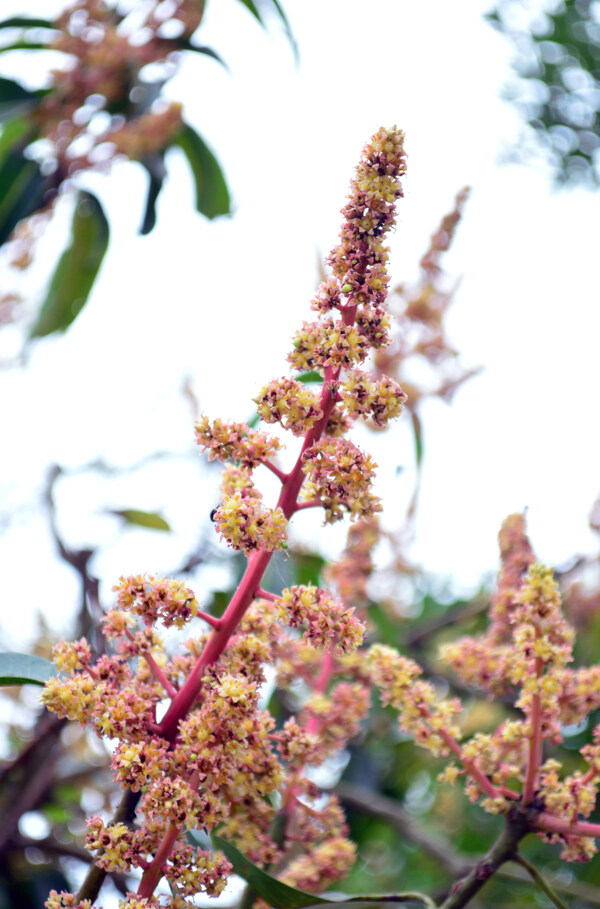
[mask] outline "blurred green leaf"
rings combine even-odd
[[[47,93],[45,90],[34,91],[26,89],[18,81],[4,77],[0,77],[0,120],[4,120],[22,114],[38,105],[43,95]],[[0,53],[9,49],[17,49],[12,47],[0,48]]]
[[[23,143],[27,141],[27,134],[30,130],[31,126],[26,118],[17,117],[4,121],[0,134],[0,166],[10,151],[14,149],[19,143]]]
[[[230,214],[230,197],[228,187],[218,161],[198,133],[186,124],[182,130],[175,138],[172,144],[181,148],[188,160],[195,183],[196,193],[196,209],[210,219],[223,215]]]
[[[21,151],[13,147],[5,154],[0,167],[0,245],[6,242],[16,225],[23,219],[41,207],[44,201],[47,184],[37,163],[25,157]]]
[[[302,373],[296,376],[296,381],[306,384],[317,383],[323,384],[323,376],[316,370],[306,372]]]
[[[311,584],[318,587],[320,586],[322,572],[327,563],[325,559],[320,555],[316,553],[304,552],[293,552],[292,556],[293,570],[293,583],[300,586],[307,586]]]
[[[63,254],[52,277],[49,289],[38,318],[30,333],[30,338],[43,337],[58,331],[65,331],[81,311],[87,300],[107,248],[109,236],[109,226],[99,201],[93,194],[80,190],[72,223],[72,237],[70,245]]]
[[[376,906],[411,901],[420,902],[430,909],[436,909],[435,903],[426,895],[415,892],[375,895],[359,895],[337,900],[321,897],[289,886],[280,881],[258,868],[235,847],[213,832],[211,838],[216,848],[223,852],[232,865],[235,872],[245,880],[253,891],[273,909],[307,909],[325,904],[343,909],[356,909],[360,906]]]
[[[0,685],[4,686],[28,684],[44,685],[49,678],[56,674],[56,668],[52,662],[38,656],[13,652],[2,652],[0,656]]]
[[[417,468],[421,467],[424,450],[423,449],[423,438],[422,425],[419,417],[416,412],[412,412],[411,416],[413,428],[415,447],[415,453]]]
[[[0,28],[43,28],[54,29],[55,25],[49,20],[37,17],[15,16],[4,20],[0,21]]]
[[[301,909],[309,905],[325,904],[332,901],[293,888],[274,878],[259,868],[247,858],[234,846],[213,832],[211,838],[216,848],[223,852],[232,865],[235,872],[245,880],[256,894],[264,900],[273,909]]]
[[[139,231],[141,235],[146,235],[151,232],[155,225],[156,221],[156,203],[163,186],[166,174],[164,160],[164,154],[160,153],[148,157],[140,162],[147,172],[149,177],[149,184],[144,215]]]
[[[15,50],[48,50],[48,44],[41,42],[33,42],[22,39],[7,45],[0,45],[0,53]]]
[[[121,510],[109,510],[109,513],[117,516],[123,519],[126,523],[152,529],[171,532],[171,528],[168,522],[158,513],[134,509],[125,509]]]
[[[295,58],[298,59],[298,48],[285,12],[278,0],[271,0],[259,2],[258,5],[251,0],[239,0],[244,5],[263,27],[266,25],[260,8],[268,6],[272,7],[281,20],[283,24],[286,35],[293,49]]]
[[[207,46],[196,45],[186,38],[179,39],[179,49],[186,51],[191,51],[199,54],[208,56],[220,63],[227,71],[229,68],[221,56],[211,48]]]

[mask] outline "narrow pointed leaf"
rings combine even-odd
[[[0,245],[6,242],[16,225],[24,218],[31,214],[42,206],[44,202],[47,183],[37,163],[25,157],[20,149],[14,147],[5,154],[0,167]]]
[[[125,509],[121,510],[111,510],[108,512],[122,518],[126,523],[160,531],[171,531],[170,525],[160,514],[136,509]]]
[[[230,213],[230,197],[228,187],[218,161],[200,136],[187,124],[180,133],[174,138],[173,144],[181,148],[188,160],[195,183],[196,193],[196,209],[210,219]]]
[[[53,663],[38,656],[14,652],[2,652],[0,656],[0,685],[4,686],[28,684],[43,686],[50,677],[56,674],[56,668]]]
[[[80,191],[72,223],[72,236],[70,244],[63,254],[52,277],[49,289],[38,318],[30,333],[30,338],[43,337],[58,331],[65,331],[79,314],[86,302],[100,267],[108,245],[109,233],[108,223],[98,199],[89,192]]]
[[[156,205],[158,197],[163,187],[164,181],[166,174],[164,162],[164,154],[156,154],[140,162],[147,172],[149,177],[149,183],[143,220],[139,230],[140,234],[145,235],[150,234],[156,223]]]
[[[232,865],[235,872],[245,880],[256,894],[268,903],[272,909],[302,909],[307,906],[330,903],[330,900],[324,899],[289,886],[271,876],[259,868],[247,858],[234,846],[213,832],[211,838],[216,848],[223,852]]]
[[[297,44],[294,37],[286,14],[281,4],[276,0],[269,0],[283,23],[285,32],[294,52],[294,56],[298,59],[298,53]],[[239,0],[258,21],[265,28],[265,22],[260,7],[268,5],[262,0],[257,4],[252,0]]]
[[[4,20],[0,21],[0,29],[5,28],[42,28],[55,29],[55,26],[52,21],[37,17],[15,16]]]
[[[338,900],[322,897],[291,887],[276,879],[259,868],[230,843],[213,832],[211,838],[216,848],[223,852],[232,865],[234,872],[244,879],[252,890],[274,909],[311,909],[325,905],[334,906],[340,909],[364,909],[397,903],[420,902],[428,909],[436,909],[436,905],[427,895],[412,891],[378,895],[361,895],[343,898]]]
[[[411,416],[412,420],[415,446],[415,453],[417,468],[420,469],[424,452],[423,445],[423,440],[422,425],[419,416],[414,411]]]
[[[181,38],[179,42],[179,49],[186,51],[192,51],[199,54],[208,56],[220,63],[227,71],[229,68],[221,56],[213,49],[207,46],[194,44],[188,39]]]

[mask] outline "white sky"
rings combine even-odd
[[[599,383],[598,196],[582,191],[555,193],[545,172],[497,163],[502,149],[517,135],[518,119],[499,94],[510,73],[506,42],[480,19],[488,3],[402,0],[323,0],[319,3],[283,0],[301,53],[298,68],[276,18],[265,32],[236,0],[210,0],[198,41],[214,47],[230,64],[230,75],[208,58],[189,56],[168,91],[186,104],[186,116],[211,145],[224,166],[235,201],[235,217],[210,223],[194,212],[187,166],[173,154],[168,185],[160,198],[158,227],[148,238],[136,237],[147,186],[138,166],[120,165],[108,179],[90,175],[81,182],[101,195],[111,223],[111,245],[91,300],[66,336],[35,345],[25,370],[0,371],[3,434],[2,511],[18,509],[18,517],[0,539],[3,580],[2,630],[6,649],[16,649],[31,637],[38,608],[50,613],[50,622],[67,634],[77,588],[69,570],[55,562],[42,515],[34,513],[35,494],[53,460],[71,467],[99,456],[124,464],[158,448],[182,452],[192,440],[191,416],[179,392],[184,376],[190,376],[203,409],[212,416],[245,420],[252,412],[251,398],[272,376],[284,374],[289,339],[302,320],[310,317],[309,302],[317,283],[316,261],[334,246],[348,185],[362,146],[379,126],[397,124],[407,133],[408,174],[392,246],[392,281],[411,280],[431,233],[463,184],[474,189],[446,268],[463,279],[449,322],[451,339],[466,365],[484,365],[485,371],[460,391],[451,407],[433,403],[425,413],[425,466],[414,558],[461,589],[472,588],[497,565],[496,534],[505,515],[528,506],[529,529],[539,557],[553,565],[594,546],[586,518],[599,489],[600,433],[594,416]],[[194,461],[153,471],[150,485],[127,478],[119,487],[72,485],[61,502],[65,535],[73,545],[102,543],[103,553],[95,563],[106,592],[119,575],[171,567],[215,502],[216,475],[205,476]],[[405,499],[410,473],[395,475],[396,465],[412,465],[413,445],[406,425],[373,443],[382,471],[387,524],[394,527],[394,503]],[[133,530],[117,538],[115,522],[100,513],[105,506],[162,509],[178,532],[170,536]],[[25,12],[48,15],[49,3],[5,3],[1,15]],[[297,518],[298,535],[310,539],[316,527],[307,514]],[[324,536],[332,553],[343,544],[337,528]],[[13,54],[14,73],[24,63]]]

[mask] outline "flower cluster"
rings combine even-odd
[[[213,513],[213,520],[221,537],[227,541],[233,548],[247,552],[260,549],[267,551],[285,547],[287,539],[287,520],[281,508],[269,509],[263,506],[255,499],[246,497],[237,492],[227,498]]]
[[[351,652],[362,643],[364,635],[364,626],[355,615],[354,609],[346,609],[342,603],[333,599],[327,592],[312,586],[301,586],[283,590],[280,600],[275,601],[283,608],[286,623],[292,627],[306,626],[305,638],[312,646],[322,649],[335,648],[343,652]]]
[[[306,777],[305,766],[321,763],[356,735],[370,703],[363,661],[352,654],[363,640],[364,628],[353,607],[312,585],[291,587],[278,595],[259,587],[275,548],[285,546],[288,521],[297,510],[313,505],[324,508],[326,520],[371,517],[380,504],[371,491],[375,462],[342,435],[358,415],[369,415],[378,426],[400,413],[405,397],[395,382],[358,376],[357,365],[365,360],[370,346],[384,342],[387,249],[381,240],[393,222],[395,200],[401,195],[398,179],[405,171],[402,132],[382,129],[365,148],[344,213],[341,243],[328,258],[334,275],[317,295],[322,313],[337,307],[340,316],[305,325],[295,343],[292,359],[295,369],[318,368],[324,377],[318,396],[297,380],[282,378],[267,384],[256,399],[260,418],[304,437],[294,467],[286,474],[271,460],[281,447],[279,441],[242,423],[226,423],[203,416],[195,426],[198,445],[213,459],[227,462],[221,486],[222,500],[211,516],[220,535],[247,556],[246,571],[220,619],[200,610],[194,593],[180,582],[143,575],[119,580],[116,605],[102,622],[105,636],[115,651],[92,662],[85,644],[60,645],[55,656],[67,675],[49,681],[42,699],[51,710],[79,721],[114,740],[112,767],[118,784],[140,794],[136,825],[92,817],[87,838],[99,868],[127,872],[138,867],[143,872],[137,892],[122,903],[122,909],[158,905],[153,894],[162,875],[172,888],[174,908],[196,893],[219,894],[226,882],[229,865],[219,854],[208,855],[188,841],[187,830],[218,830],[254,862],[282,867],[281,879],[318,891],[348,871],[356,855],[336,798],[323,799],[317,787]],[[302,678],[309,692],[295,717],[280,731],[258,701],[267,663],[273,665],[280,680]],[[186,642],[187,652],[171,655],[156,630],[156,624],[181,626],[192,620],[211,626]],[[272,471],[282,485],[274,507],[264,505],[252,473],[259,465]],[[303,639],[285,629],[285,625],[304,628]],[[347,382],[340,374],[351,369]]]
[[[196,612],[198,605],[193,591],[185,586],[181,581],[172,579],[160,579],[147,575],[134,577],[121,577],[118,585],[112,588],[117,592],[117,606],[122,610],[141,617],[145,625],[152,625],[159,620],[166,628],[174,625],[179,628],[183,627]]]
[[[304,487],[304,497],[309,500],[317,496],[325,510],[325,522],[331,523],[341,519],[345,511],[355,519],[368,517],[380,509],[379,499],[371,493],[371,481],[374,475],[375,464],[369,455],[362,453],[350,440],[326,438],[312,446],[304,453],[302,468],[309,481]]]
[[[275,438],[271,438],[267,434],[250,429],[245,423],[225,423],[217,418],[212,422],[204,415],[195,425],[197,443],[203,450],[207,451],[209,460],[217,459],[221,461],[231,460],[239,462],[242,466],[250,468],[255,467],[269,458],[281,448],[281,443]]]
[[[266,422],[271,423],[280,422],[285,429],[291,430],[294,435],[299,436],[303,435],[314,426],[316,422],[322,418],[323,414],[319,406],[319,398],[301,383],[291,379],[283,377],[270,383],[261,390],[255,401],[259,417]]]

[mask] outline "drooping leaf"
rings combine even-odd
[[[286,35],[292,47],[296,59],[298,59],[298,51],[297,44],[292,32],[289,21],[281,4],[276,0],[259,0],[258,5],[252,0],[239,0],[244,5],[263,27],[267,27],[260,9],[264,6],[272,6],[274,10],[281,20],[283,24]]]
[[[80,190],[72,222],[72,236],[70,244],[63,254],[52,277],[47,295],[43,304],[37,321],[30,332],[30,338],[43,337],[58,331],[65,331],[79,314],[87,300],[107,249],[109,237],[109,226],[99,201],[93,194]]]
[[[49,20],[37,17],[15,16],[4,20],[0,21],[0,29],[5,28],[43,28],[54,29],[55,25]]]
[[[188,160],[194,180],[196,191],[196,209],[210,219],[230,213],[230,196],[226,181],[218,161],[198,133],[186,124],[183,129],[174,139],[173,144],[181,148]]]
[[[14,652],[2,652],[0,656],[0,685],[4,686],[28,684],[43,686],[50,677],[56,674],[56,668],[53,663],[38,656]]]
[[[143,220],[139,230],[140,234],[145,235],[149,234],[155,226],[156,220],[156,203],[163,186],[166,174],[164,162],[164,154],[158,153],[144,159],[140,162],[147,172],[149,177],[149,183]]]
[[[223,852],[232,865],[235,872],[247,882],[251,889],[274,909],[306,909],[326,905],[338,907],[338,909],[364,909],[398,903],[413,902],[420,902],[428,909],[437,909],[436,905],[427,895],[412,891],[378,895],[360,895],[334,900],[306,892],[289,886],[278,880],[256,866],[234,846],[213,832],[211,838],[216,848]]]
[[[139,526],[151,529],[170,532],[171,528],[169,524],[160,514],[136,509],[124,509],[122,510],[109,510],[109,513],[117,516],[123,519],[125,523]]]
[[[0,77],[0,120],[4,120],[24,113],[37,106],[47,90],[28,90],[17,81],[4,77]],[[0,47],[0,53],[4,50],[10,49]]]
[[[273,909],[302,909],[306,906],[311,905],[324,904],[331,901],[324,899],[289,886],[271,876],[259,868],[247,858],[234,846],[213,832],[211,838],[216,848],[223,852],[232,865],[235,872],[245,880],[256,894],[264,900]]]
[[[19,148],[14,146],[5,154],[0,167],[0,246],[6,241],[19,221],[31,214],[42,206],[44,202],[47,183],[37,163],[25,157]]]
[[[194,52],[199,54],[208,56],[220,63],[227,71],[229,68],[221,56],[213,49],[207,46],[194,44],[187,38],[181,38],[178,43],[181,50]]]

